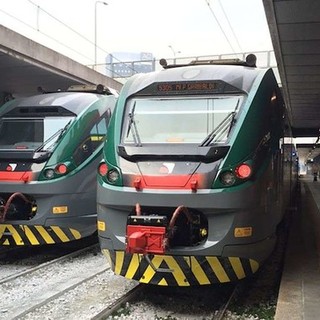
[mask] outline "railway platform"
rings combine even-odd
[[[313,176],[306,175],[300,178],[301,192],[301,209],[292,213],[292,218],[286,251],[285,255],[284,268],[280,286],[278,300],[275,317],[275,320],[313,320],[320,319],[320,181],[313,182]]]

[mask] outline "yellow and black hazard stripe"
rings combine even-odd
[[[79,231],[69,228],[63,228],[56,226],[50,226],[46,227],[41,225],[20,225],[0,224],[0,245],[5,246],[22,246],[35,245],[52,244],[67,242],[80,239],[81,235]]]
[[[143,254],[127,254],[123,251],[113,251],[104,249],[103,252],[107,257],[110,263],[112,270],[117,274],[127,278],[136,280],[142,283],[166,286],[184,286],[201,285],[231,282],[239,280],[251,275],[257,271],[259,267],[259,263],[254,260],[235,257],[199,256],[180,256],[158,255],[149,255],[147,259]]]

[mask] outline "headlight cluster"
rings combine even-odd
[[[62,176],[66,174],[70,171],[67,164],[63,163],[59,163],[53,168],[48,168],[44,170],[44,175],[46,179],[51,179]]]
[[[118,170],[115,168],[110,168],[110,170],[105,162],[101,162],[98,168],[98,172],[101,176],[106,178],[107,182],[111,184],[115,184],[119,179],[120,178],[120,174]]]
[[[249,164],[243,163],[239,165],[233,170],[226,171],[221,173],[220,177],[220,181],[226,186],[231,186],[235,184],[237,180],[245,180],[251,177],[252,173],[252,168]]]
[[[233,172],[229,171],[225,171],[227,172],[223,172],[220,177],[221,182],[226,186],[230,186],[234,184],[236,180],[236,178]]]

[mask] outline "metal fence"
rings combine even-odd
[[[162,66],[159,64],[160,59],[151,59],[153,60],[130,61],[125,62],[119,61],[104,64],[92,65],[90,67],[103,74],[109,76],[122,83],[126,81],[128,77],[138,73],[143,73],[161,70]],[[233,59],[238,59],[245,60],[245,57],[249,54],[255,54],[257,58],[257,67],[262,68],[273,68],[276,78],[280,84],[280,78],[274,51],[258,51],[256,52],[250,52],[227,54],[197,56],[185,57],[165,58],[168,64],[187,64],[195,60],[210,60]]]

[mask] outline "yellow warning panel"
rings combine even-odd
[[[31,246],[67,242],[80,239],[81,235],[79,231],[75,229],[67,228],[61,228],[58,226],[50,226],[46,227],[41,225],[11,225],[8,224],[4,225],[0,225],[0,246]]]
[[[97,227],[99,231],[106,231],[106,226],[104,221],[99,221],[98,219],[97,223]]]
[[[239,228],[235,228],[234,231],[234,237],[251,237],[252,235],[252,227],[241,227]]]
[[[232,282],[249,276],[258,270],[259,266],[258,262],[250,259],[235,257],[205,256],[182,256],[158,255],[150,256],[149,260],[144,258],[144,255],[136,253],[132,254],[128,254],[124,251],[116,251],[103,249],[103,252],[111,262],[111,268],[115,274],[123,276],[129,279],[137,280],[141,283],[164,286],[193,286]]]
[[[0,238],[2,236],[6,229],[6,226],[5,225],[1,225],[0,223]]]
[[[64,214],[68,213],[68,206],[56,206],[58,207],[53,207],[52,209],[52,213],[55,214]]]
[[[99,135],[101,136],[92,136],[90,137],[91,141],[102,141],[104,137],[105,136]]]

